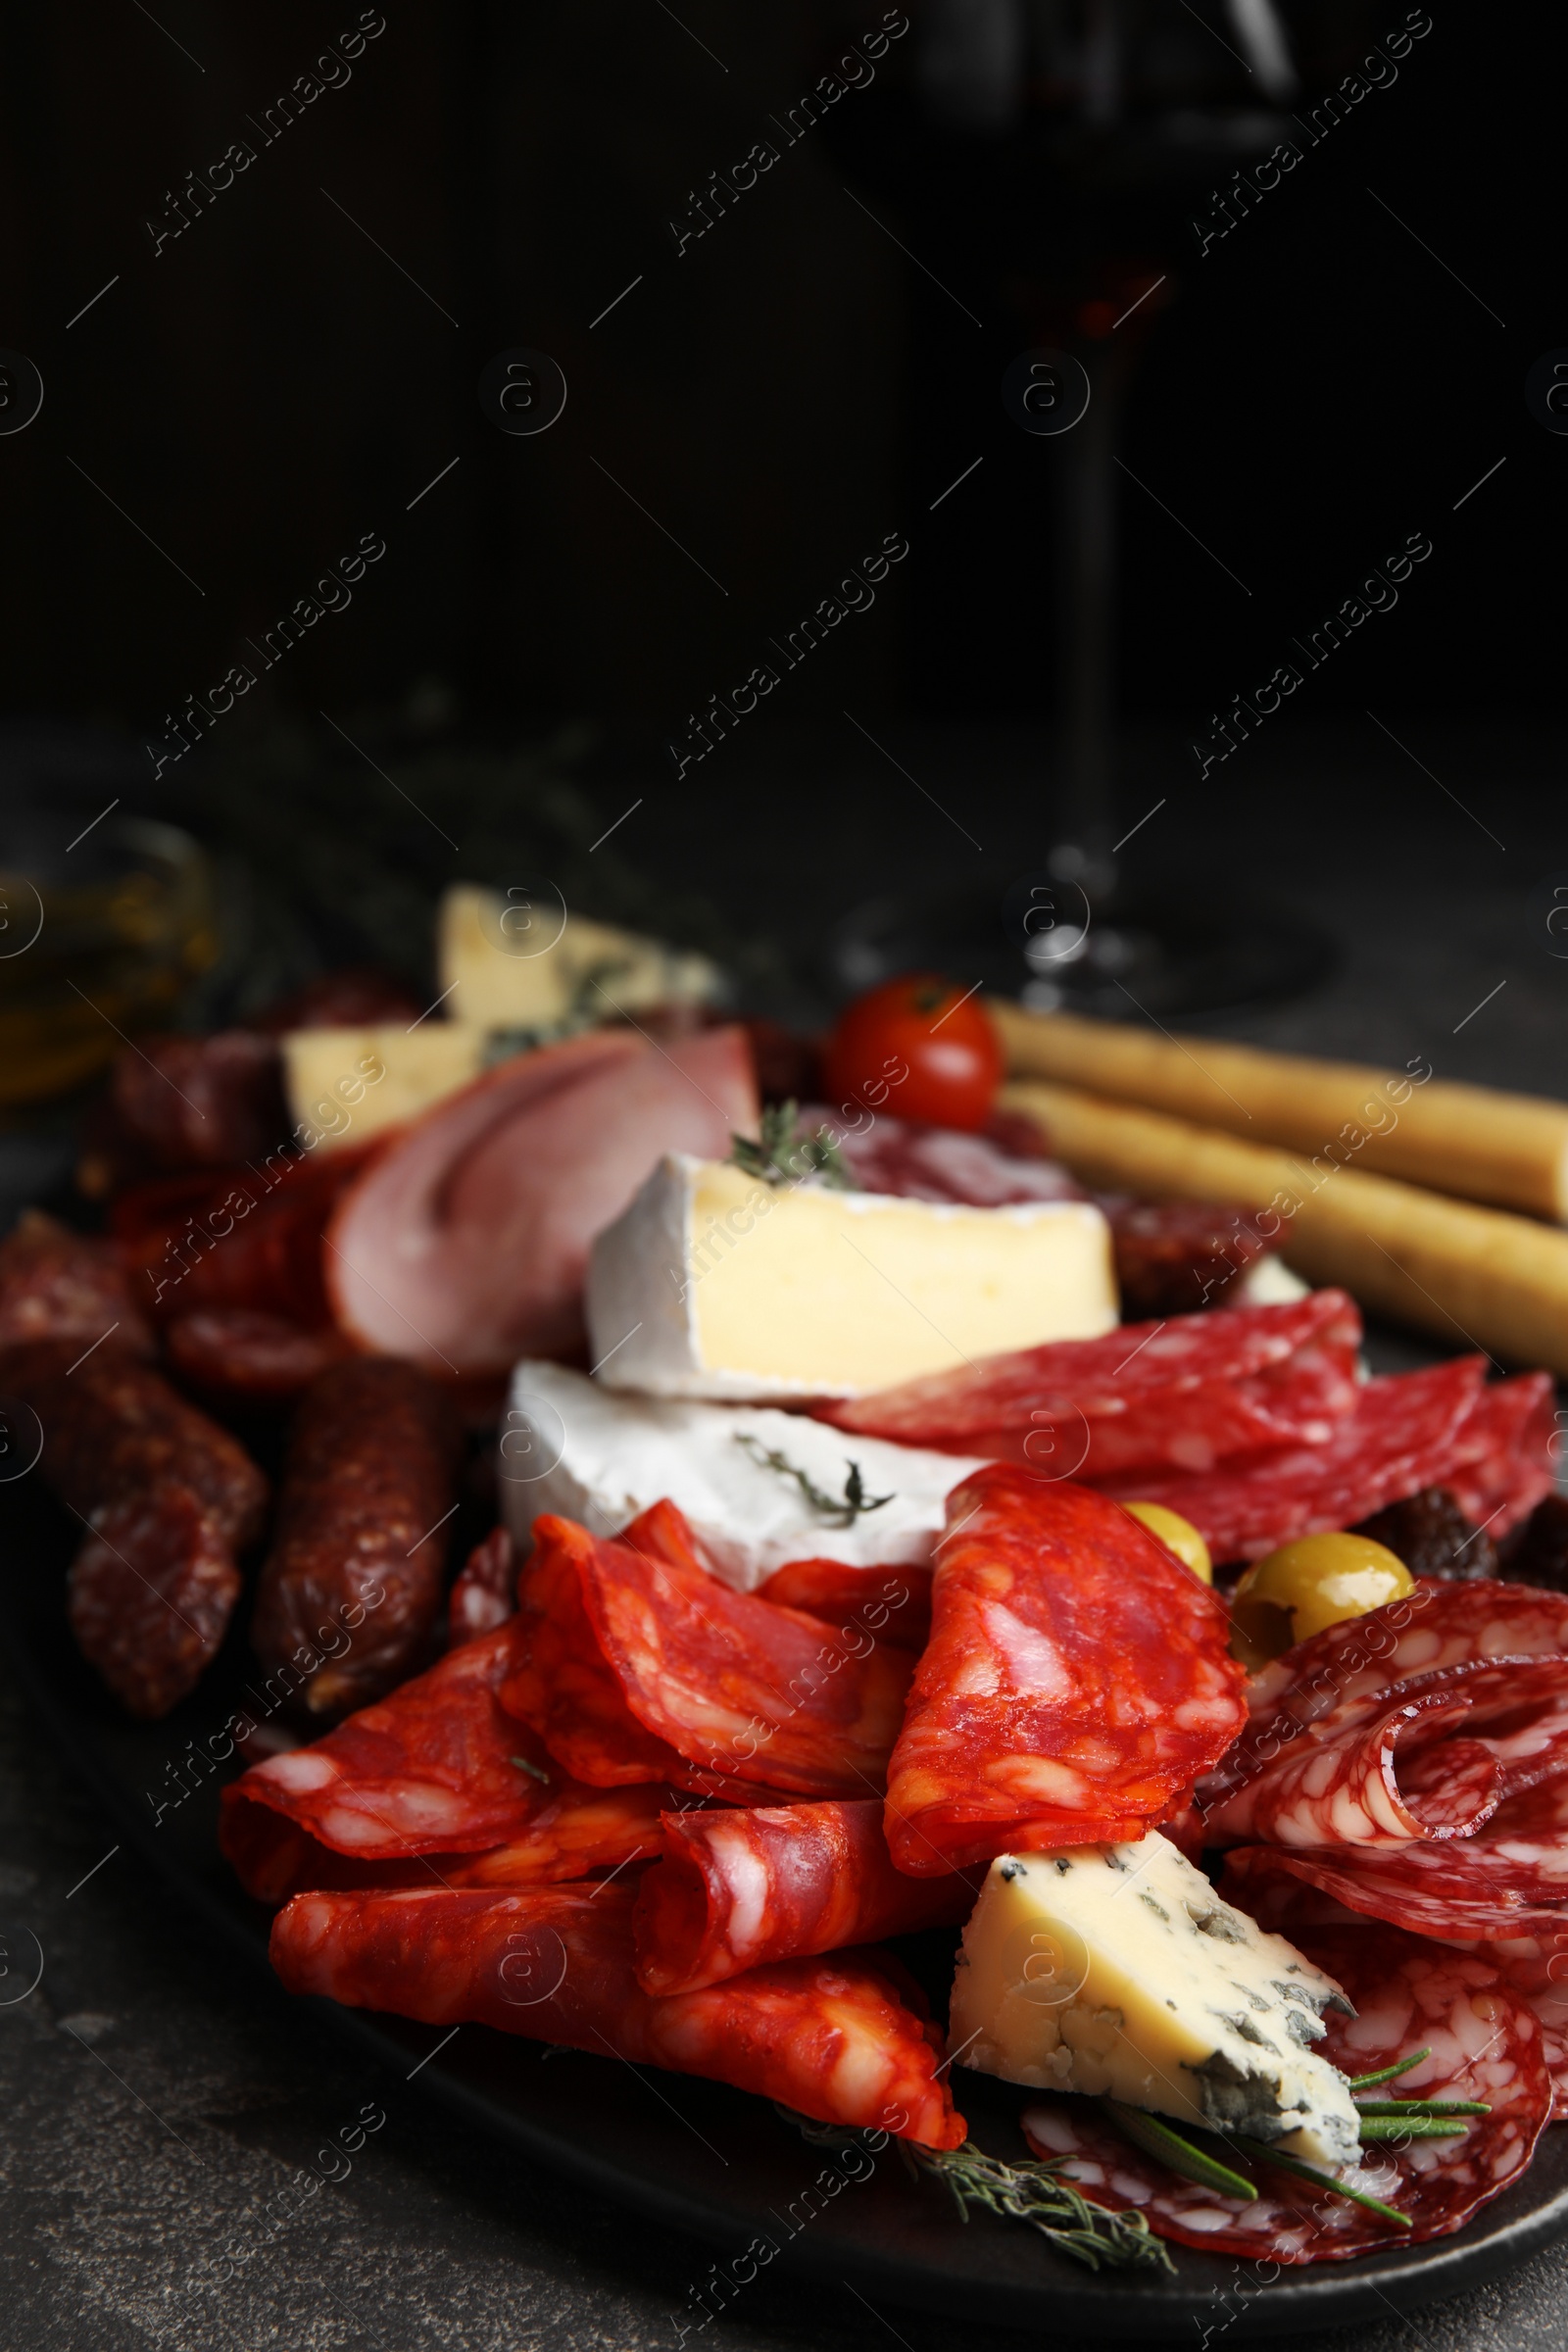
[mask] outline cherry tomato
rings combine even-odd
[[[977,997],[937,975],[915,973],[885,984],[856,1001],[843,1012],[828,1040],[823,1067],[833,1106],[858,1102],[904,1120],[977,1131],[990,1114],[1003,1074],[1003,1053],[996,1033]]]

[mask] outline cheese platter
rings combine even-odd
[[[138,1849],[286,1990],[384,2056],[416,2051],[426,2085],[521,2147],[749,2259],[855,2278],[870,2297],[1150,2340],[1200,2329],[1318,2327],[1414,2304],[1489,2275],[1568,2223],[1568,1507],[1554,1494],[1568,1324],[1548,1311],[1561,1234],[1477,1149],[1444,1157],[1445,1086],[1433,1071],[1314,1078],[1326,1108],[1365,1101],[1313,1154],[1254,1070],[1262,1121],[1245,1146],[1112,1036],[1101,1095],[1077,1035],[928,973],[886,983],[820,1041],[727,1017],[703,959],[582,923],[519,957],[501,896],[462,887],[444,905],[436,961],[454,1007],[432,1022],[372,974],[333,976],[244,1031],[148,1041],[87,1131],[69,1216],[30,1210],[0,1244],[0,1378],[9,1431],[37,1434],[35,1472],[8,1483],[8,1616],[51,1722]],[[1364,1289],[1358,1208],[1409,1193],[1405,1258]],[[1568,1113],[1495,1097],[1496,1164],[1551,1151]],[[1363,1303],[1430,1332],[1374,1371]],[[1419,1100],[1398,1156],[1370,1121]],[[1462,1304],[1479,1349],[1445,1347]]]

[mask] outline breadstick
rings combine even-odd
[[[1044,1078],[1307,1153],[1352,1154],[1355,1165],[1465,1198],[1568,1222],[1568,1104],[1433,1078],[1430,1063],[1415,1055],[1402,1072],[1291,1055],[1205,1038],[1174,1039],[1129,1024],[1036,1013],[994,999],[989,1007],[1003,1040],[1011,1076]]]
[[[1215,1130],[1051,1084],[1021,1081],[1003,1090],[1003,1104],[1037,1120],[1054,1156],[1091,1184],[1156,1197],[1176,1197],[1235,1204],[1253,1212],[1267,1238],[1279,1233],[1287,1261],[1310,1281],[1343,1285],[1366,1306],[1427,1331],[1449,1344],[1568,1376],[1568,1234],[1526,1218],[1455,1200],[1348,1165],[1308,1163],[1275,1147],[1243,1142]]]

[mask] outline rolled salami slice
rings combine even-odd
[[[856,1568],[834,1560],[813,1558],[784,1563],[757,1588],[757,1596],[818,1618],[838,1628],[848,1640],[858,1628],[876,1640],[919,1652],[929,1637],[932,1571],[909,1564],[893,1567]]]
[[[1180,2178],[1129,2143],[1089,2101],[1059,2099],[1029,2108],[1021,2119],[1032,2149],[1043,2158],[1066,2158],[1062,2168],[1092,2201],[1120,2211],[1135,2206],[1159,2235],[1205,2250],[1292,2266],[1338,2260],[1446,2236],[1522,2175],[1551,2110],[1552,2092],[1539,2019],[1486,1957],[1447,1950],[1387,1927],[1302,1933],[1302,1950],[1346,1988],[1358,2013],[1349,2020],[1332,2014],[1319,2053],[1351,2077],[1376,2073],[1428,2046],[1430,2055],[1386,2087],[1400,2096],[1484,2101],[1491,2112],[1467,2120],[1463,2136],[1369,2146],[1348,2183],[1410,2218],[1407,2230],[1320,2186],[1242,2154],[1222,2139],[1211,2143],[1221,2163],[1253,2180],[1257,2201],[1245,2202]]]
[[[1260,1839],[1291,1846],[1394,1844],[1414,1838],[1471,1837],[1504,1799],[1568,1772],[1568,1656],[1465,1661],[1348,1699],[1306,1725],[1295,1724],[1274,1743],[1267,1738],[1248,1750],[1254,1769],[1244,1776],[1234,1750],[1204,1785],[1204,1832],[1209,1844]],[[1229,1793],[1216,1803],[1211,1792],[1223,1777]],[[1273,1760],[1265,1762],[1261,1751],[1274,1744]]]
[[[1554,1383],[1549,1372],[1538,1371],[1492,1383],[1481,1391],[1460,1433],[1450,1489],[1468,1517],[1497,1540],[1522,1521],[1553,1488],[1555,1462],[1552,1448],[1556,1434]]]
[[[1123,1497],[1163,1502],[1197,1525],[1216,1563],[1258,1558],[1298,1535],[1352,1526],[1390,1502],[1426,1486],[1450,1484],[1458,1434],[1480,1390],[1485,1359],[1465,1356],[1420,1370],[1373,1378],[1362,1385],[1352,1410],[1340,1418],[1323,1441],[1200,1472],[1123,1472],[1103,1482],[1106,1492]]]
[[[948,1497],[949,1528],[937,1552],[931,1640],[920,1661],[889,1773],[886,1828],[897,1867],[919,1876],[968,1866],[1008,1850],[1109,1841],[1140,1836],[1230,1743],[1245,1718],[1242,1670],[1228,1656],[1224,1605],[1136,1520],[1094,1491],[998,1464],[975,1472]]]
[[[286,1988],[446,2026],[476,2021],[510,2034],[733,2084],[823,2122],[889,2132],[940,2149],[961,2145],[967,2127],[953,2108],[937,2028],[914,2005],[919,1995],[892,1957],[865,1949],[777,1963],[699,1991],[662,1997],[646,1994],[636,1981],[632,1928],[633,1888],[600,1881],[502,1894],[443,1889],[297,1895],[272,1923],[271,1960]]]
[[[1257,1916],[1282,1879],[1293,1879],[1363,1916],[1382,1920],[1417,1935],[1464,1944],[1519,1936],[1551,1938],[1568,1921],[1568,1838],[1498,1831],[1503,1812],[1531,1802],[1527,1796],[1500,1810],[1477,1837],[1442,1843],[1416,1841],[1393,1850],[1349,1846],[1290,1848],[1256,1845],[1229,1851],[1220,1889],[1227,1899]],[[1272,1923],[1299,1918],[1299,1910],[1275,1901],[1268,1912]]]
[[[1013,1461],[1043,1473],[1096,1480],[1123,1472],[1204,1471],[1226,1457],[1301,1442],[1320,1443],[1356,1401],[1356,1355],[1361,1334],[1360,1314],[1344,1292],[1323,1290],[1294,1303],[1125,1325],[1096,1340],[1055,1342],[817,1409],[836,1426],[916,1446]]]
[[[680,1513],[661,1501],[612,1541],[594,1538],[575,1523],[545,1513],[534,1524],[535,1548],[519,1583],[519,1612],[528,1629],[527,1651],[504,1690],[503,1702],[532,1725],[557,1758],[577,1778],[604,1785],[662,1777],[710,1795],[753,1783],[812,1796],[879,1794],[912,1666],[910,1652],[869,1640],[835,1637],[819,1620],[731,1589],[701,1567]]]
[[[1249,1724],[1233,1747],[1200,1786],[1199,1803],[1205,1812],[1216,1811],[1234,1791],[1265,1772],[1312,1727],[1340,1706],[1384,1692],[1396,1684],[1460,1667],[1505,1659],[1568,1654],[1568,1596],[1525,1585],[1421,1579],[1412,1593],[1364,1616],[1340,1622],[1289,1650],[1254,1677],[1248,1686]]]
[[[265,1671],[296,1673],[299,1704],[326,1718],[377,1698],[418,1663],[441,1606],[446,1524],[453,1510],[460,1432],[448,1394],[408,1362],[361,1358],[328,1369],[302,1396],[294,1422],[270,1552],[262,1570],[251,1641]],[[341,1652],[321,1656],[317,1648],[351,1610],[360,1612],[353,1640]]]
[[[385,1700],[363,1709],[318,1741],[255,1765],[222,1792],[219,1843],[251,1894],[275,1903],[303,1887],[477,1883],[507,1885],[572,1877],[662,1849],[661,1810],[674,1801],[663,1786],[609,1792],[572,1783],[497,1701],[497,1690],[513,1660],[514,1620],[462,1646]],[[478,1880],[465,1878],[467,1856],[488,1866]]]
[[[665,1815],[663,1858],[641,1878],[635,1912],[639,1982],[649,1993],[674,1993],[711,1984],[764,1963],[836,1949],[928,1927],[957,1924],[974,1906],[976,1884],[956,1874],[918,1881],[895,1869],[883,1834],[881,1804],[869,1799]]]

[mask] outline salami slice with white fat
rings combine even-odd
[[[1455,1439],[1480,1390],[1485,1361],[1466,1356],[1416,1371],[1374,1378],[1362,1384],[1352,1410],[1336,1421],[1324,1441],[1198,1472],[1123,1472],[1103,1482],[1105,1491],[1120,1497],[1162,1502],[1197,1525],[1216,1563],[1255,1559],[1299,1535],[1355,1525],[1389,1503],[1427,1486],[1447,1484],[1455,1456]]]
[[[1022,2120],[1032,2150],[1058,2161],[1090,2200],[1117,2210],[1138,2209],[1158,2235],[1204,2250],[1254,2258],[1264,2269],[1335,2261],[1448,2236],[1523,2173],[1553,2104],[1538,2016],[1485,1956],[1452,1951],[1386,1927],[1303,1933],[1302,1950],[1346,1988],[1358,2013],[1349,2020],[1331,2014],[1320,2054],[1352,2078],[1378,2072],[1426,2046],[1430,2053],[1379,2095],[1484,2101],[1491,2112],[1468,2120],[1463,2135],[1368,2147],[1349,2183],[1409,2219],[1408,2228],[1237,2150],[1217,2134],[1201,2142],[1220,2162],[1253,2181],[1258,2197],[1250,2203],[1178,2177],[1127,2140],[1092,2101],[1062,2098],[1028,2108]]]
[[[1133,1518],[1085,1486],[1040,1480],[1011,1465],[992,1463],[954,1489],[933,1581],[931,1638],[918,1666],[888,1778],[887,1836],[896,1866],[918,1876],[968,1866],[1005,1851],[1135,1838],[1169,1812],[1193,1779],[1225,1749],[1243,1721],[1242,1674],[1226,1650],[1226,1613],[1214,1594]]]
[[[1125,1325],[1098,1339],[1051,1343],[819,1408],[837,1427],[935,1450],[999,1458],[1091,1483],[1119,1473],[1209,1470],[1220,1460],[1289,1444],[1321,1443],[1357,1401],[1356,1359],[1361,1333],[1359,1312],[1344,1292],[1323,1290],[1292,1303]]]
[[[891,1955],[861,1949],[763,1966],[704,1989],[659,1997],[641,1989],[635,1974],[631,1886],[580,1883],[506,1894],[439,1888],[369,1893],[303,1893],[272,1924],[270,1958],[286,1988],[446,2026],[473,2021],[520,2036],[734,2084],[829,2124],[876,2130],[941,2149],[961,2145],[967,2126],[954,2110],[940,2036],[914,1985]]]

